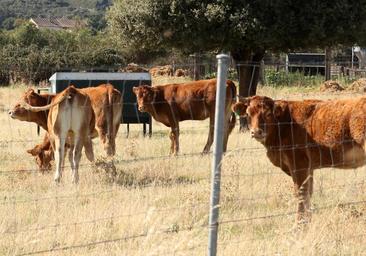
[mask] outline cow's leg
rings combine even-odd
[[[214,124],[215,120],[214,115],[215,113],[211,111],[209,119],[209,130],[207,142],[203,150],[202,154],[207,154],[209,152],[213,142],[214,136]]]
[[[67,150],[69,150],[68,153],[68,157],[71,169],[72,170],[75,168],[74,165],[73,157],[74,145],[70,145],[70,148]]]
[[[64,162],[65,144],[65,140],[67,139],[61,136],[57,138],[55,138],[55,152],[56,169],[54,179],[57,183],[60,182],[62,176],[62,172],[64,167]]]
[[[226,111],[224,119],[224,129],[223,146],[223,152],[226,152],[227,148],[228,138],[231,131],[230,130],[230,119],[231,117],[230,112]]]
[[[79,175],[78,173],[79,165],[82,153],[83,141],[82,139],[77,137],[76,139],[75,137],[75,144],[72,151],[73,159],[72,178],[72,182],[75,184],[77,184],[79,180]]]
[[[223,151],[226,152],[227,148],[228,138],[235,126],[236,120],[235,114],[231,112],[231,109],[227,114],[225,123],[226,125],[225,130],[225,134],[223,146]]]
[[[86,136],[84,139],[83,143],[84,143],[85,152],[87,159],[91,162],[95,161],[94,160],[94,155],[92,141],[90,137],[91,136]]]
[[[112,151],[112,155],[114,156],[116,152],[116,139],[120,124],[120,122],[118,118],[117,120],[118,122],[113,124],[113,135],[111,139]]]
[[[106,153],[107,156],[111,153],[109,148],[108,131],[108,127],[106,118],[105,113],[107,111],[103,110],[100,114],[100,116],[96,118],[96,125],[98,132],[100,140],[101,145]]]
[[[171,127],[171,131],[169,135],[171,141],[171,145],[170,154],[173,155],[177,155],[179,151],[179,126],[178,124],[176,125]]]
[[[307,169],[301,169],[296,172],[296,171],[292,173],[294,183],[295,195],[298,201],[297,214],[297,224],[305,224],[311,221],[310,201],[313,190],[313,170]]]

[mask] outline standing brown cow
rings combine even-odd
[[[365,164],[366,156],[365,152],[366,118],[366,98],[326,101],[311,100],[299,101],[275,101],[267,97],[253,96],[233,105],[233,111],[242,116],[247,116],[250,129],[251,136],[263,144],[267,150],[267,156],[274,165],[281,168],[284,172],[292,177],[296,194],[298,199],[297,221],[307,223],[311,219],[310,206],[310,200],[313,190],[313,171],[320,168],[331,167],[346,169],[359,167]]]
[[[145,85],[138,86],[133,88],[133,92],[136,94],[139,112],[147,112],[157,121],[162,123],[171,129],[170,135],[171,143],[170,153],[176,155],[179,150],[179,122],[186,120],[203,120],[210,117],[210,123],[208,139],[202,153],[208,153],[213,142],[215,110],[216,88],[216,79],[210,80],[203,80],[180,84],[170,84],[152,87]],[[231,106],[235,99],[236,95],[236,87],[232,81],[227,80],[226,93],[225,113],[224,146],[226,152],[228,137],[235,125],[235,115],[231,110]]]

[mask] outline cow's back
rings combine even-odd
[[[69,131],[73,131],[73,133],[83,133],[88,132],[89,135],[90,128],[94,128],[94,114],[91,107],[91,102],[89,98],[85,93],[78,89],[70,87],[63,92],[56,96],[53,100],[55,102],[59,97],[63,97],[66,92],[69,96],[57,105],[54,106],[50,109],[48,119],[48,127],[51,132],[58,134],[63,134]]]
[[[97,87],[89,87],[81,89],[81,91],[85,92],[91,100],[91,103],[96,116],[98,116],[105,106],[109,103],[108,100],[108,85],[104,85],[104,84]]]
[[[170,113],[174,114],[174,118],[178,121],[191,120],[203,120],[209,117],[215,111],[216,89],[216,79],[209,80],[203,80],[180,84],[172,84],[154,87],[159,91],[158,96],[155,100],[154,105],[158,115],[170,115]],[[233,98],[233,89],[229,87],[230,81],[228,81],[227,90],[227,98]]]
[[[278,126],[281,127],[278,134],[274,135],[273,138],[278,137],[280,141],[272,142],[271,146],[282,147],[281,151],[274,150],[269,151],[268,155],[276,166],[281,166],[291,165],[315,168],[331,167],[346,168],[354,168],[363,165],[365,160],[364,145],[364,139],[366,119],[366,98],[359,99],[328,101],[312,101],[282,102],[288,110],[282,117]],[[281,105],[280,100],[277,104]]]
[[[315,141],[321,144],[331,147],[338,143],[351,138],[352,134],[358,137],[357,129],[361,128],[362,135],[364,135],[365,108],[366,104],[366,98],[361,98],[356,100],[349,100],[325,101],[318,105],[312,118],[311,129],[312,136]],[[357,121],[361,121],[363,127],[357,127]]]

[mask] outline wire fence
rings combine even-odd
[[[23,53],[9,49],[4,48],[5,54],[0,65],[1,69],[0,74],[0,84],[15,83],[23,82],[26,83],[39,83],[44,84],[51,75],[56,72],[150,72],[152,76],[157,77],[163,76],[168,77],[187,77],[194,78],[195,80],[216,77],[217,65],[215,58],[210,54],[195,54],[179,58],[166,65],[152,64],[143,64],[139,65],[132,63],[126,65],[117,61],[118,57],[113,51],[109,53],[96,53],[108,59],[107,64],[95,66],[87,61],[83,65],[78,62],[67,61],[74,58],[78,60],[79,56],[84,56],[86,52],[69,52],[61,58],[63,60],[56,61],[57,57],[46,55],[33,59],[30,57],[36,50],[30,51],[28,50]],[[262,62],[245,61],[236,63],[232,61],[228,74],[231,79],[237,78],[236,72],[238,68],[249,66],[254,67],[260,71],[260,80],[262,84],[270,85],[303,86],[316,83],[324,78],[325,72],[325,56],[320,54],[314,57],[313,54],[301,54],[294,58],[284,54],[280,56],[266,55]],[[361,61],[356,58],[352,59],[351,55],[345,55],[340,58],[339,56],[332,56],[330,64],[330,71],[332,79],[352,80],[364,77],[366,76],[366,70]],[[114,60],[115,65],[109,60]],[[316,58],[321,55],[323,58]]]
[[[37,136],[34,124],[11,119],[7,113],[22,91],[12,88],[1,88],[0,95],[4,100],[0,109],[0,117],[3,121],[0,143],[1,166],[0,175],[0,203],[2,210],[0,214],[0,250],[2,254],[17,255],[34,255],[49,254],[92,255],[110,254],[123,255],[206,255],[210,183],[210,161],[212,152],[202,155],[201,150],[206,142],[210,125],[208,121],[186,121],[180,123],[180,152],[176,157],[169,154],[169,129],[155,120],[152,137],[143,137],[139,126],[131,126],[129,138],[126,130],[121,127],[117,139],[117,154],[114,159],[100,158],[94,163],[87,162],[84,158],[80,166],[80,185],[72,185],[68,177],[69,164],[65,162],[65,176],[60,186],[52,183],[52,172],[41,173],[34,160],[25,150],[42,141],[42,136]],[[293,182],[291,178],[272,164],[266,155],[267,151],[318,150],[320,145],[307,136],[303,142],[265,147],[250,137],[249,132],[238,132],[239,121],[229,138],[229,144],[222,163],[218,255],[243,255],[308,252],[318,254],[326,252],[335,253],[355,253],[364,251],[365,221],[364,211],[366,204],[365,191],[366,187],[364,171],[359,169],[337,170],[345,161],[334,161],[324,170],[315,171],[314,186],[311,210],[313,217],[312,223],[305,231],[291,230],[297,214],[296,208],[297,200],[293,193]],[[353,91],[290,93],[276,87],[275,98],[290,99],[324,98],[353,98],[358,94]],[[339,140],[333,141],[334,145],[356,145],[355,141],[343,133]],[[98,141],[94,141],[96,156],[104,153]],[[296,121],[290,120],[276,126],[293,126]],[[266,85],[259,85],[258,90],[271,94]],[[294,173],[301,172],[307,169],[297,168]],[[133,106],[137,109],[137,103],[125,103]],[[351,155],[355,163],[358,155]],[[297,125],[307,126],[306,121]]]

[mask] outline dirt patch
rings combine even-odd
[[[363,78],[359,79],[353,82],[353,83],[346,89],[351,91],[363,93],[366,92],[366,78]]]
[[[345,90],[337,81],[329,80],[327,81],[326,81],[321,85],[320,90],[322,92],[337,92]]]

